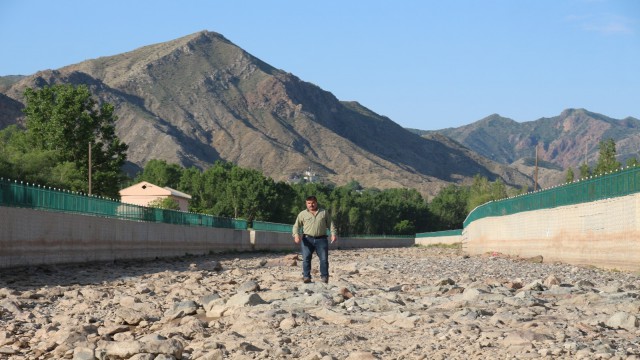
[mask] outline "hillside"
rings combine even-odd
[[[539,160],[550,163],[552,167],[545,167],[545,174],[540,182],[545,186],[552,186],[563,182],[566,177],[564,173],[568,167],[572,167],[576,173],[579,166],[586,161],[593,167],[598,158],[600,141],[612,138],[616,143],[618,159],[623,165],[628,157],[639,157],[640,139],[640,120],[630,117],[620,120],[614,119],[582,109],[567,109],[557,116],[549,118],[542,118],[534,121],[521,123],[495,114],[465,126],[440,130],[434,132],[413,130],[413,132],[425,136],[436,133],[449,137],[483,156],[500,163],[510,165],[529,175],[533,174],[533,166],[523,164],[524,159],[535,159],[537,146]]]
[[[244,167],[257,169],[277,180],[286,180],[290,174],[311,168],[328,181],[341,185],[355,179],[364,186],[381,188],[404,187],[416,188],[426,195],[433,195],[445,184],[467,182],[478,173],[492,180],[502,178],[508,184],[532,184],[532,179],[505,165],[486,159],[441,136],[421,137],[355,102],[339,101],[333,94],[263,62],[235,45],[220,34],[205,31],[167,42],[143,47],[130,52],[86,61],[56,70],[41,71],[32,76],[14,79],[2,88],[0,103],[13,109],[22,99],[25,88],[58,83],[87,84],[99,99],[112,103],[116,108],[118,136],[129,145],[128,157],[134,167],[140,168],[151,159],[161,159],[187,167],[194,166],[204,169],[220,158]],[[18,114],[3,110],[3,126],[21,120]]]

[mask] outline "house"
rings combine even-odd
[[[119,191],[121,202],[126,203],[144,206],[147,206],[151,202],[158,199],[172,198],[178,203],[181,211],[187,211],[191,196],[176,190],[169,187],[161,187],[145,181],[141,182],[126,188]]]

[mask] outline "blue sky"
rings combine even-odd
[[[176,1],[158,0],[100,1],[0,0],[0,75],[29,75],[43,69],[55,69],[89,59],[118,54],[151,44],[168,41],[203,30],[218,32],[243,49],[273,66],[291,73],[332,93],[340,100],[354,100],[405,127],[432,130],[466,125],[496,113],[520,122],[559,115],[566,108],[583,108],[617,119],[629,116],[640,118],[640,1],[632,0],[443,0],[439,1],[423,0],[332,0],[314,1],[292,0]]]

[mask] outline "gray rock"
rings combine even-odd
[[[120,308],[115,311],[116,323],[121,324],[133,325],[137,325],[145,319],[144,314],[140,311],[130,308]]]
[[[254,293],[249,294],[241,293],[242,294],[237,294],[231,297],[225,304],[230,307],[236,306],[237,307],[249,306],[253,306],[266,303],[258,294]]]
[[[637,317],[631,314],[624,312],[617,312],[611,316],[606,322],[606,326],[616,329],[625,329],[631,331],[635,331],[639,325],[639,321]]]
[[[244,282],[238,287],[237,292],[240,293],[247,293],[256,292],[260,290],[260,286],[259,285],[256,281],[250,280],[245,282]]]

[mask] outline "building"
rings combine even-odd
[[[310,167],[309,168],[309,169],[304,172],[303,177],[307,182],[312,183],[318,182],[318,175],[314,172],[312,171]]]
[[[169,187],[161,187],[145,181],[141,182],[126,188],[119,191],[121,202],[126,203],[144,206],[147,206],[151,202],[158,199],[172,198],[178,203],[181,211],[188,211],[189,202],[191,196],[176,190]]]

